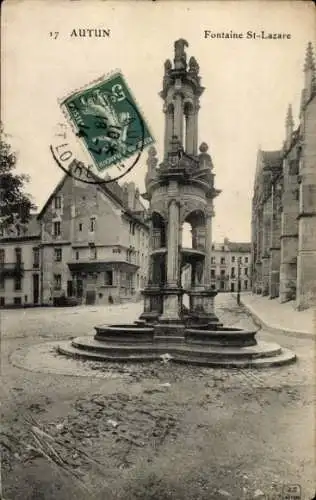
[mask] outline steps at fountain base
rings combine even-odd
[[[222,346],[194,346],[181,343],[177,344],[151,343],[139,345],[135,345],[118,343],[118,344],[100,341],[96,340],[92,337],[83,337],[72,340],[72,342],[67,341],[59,343],[58,352],[75,358],[88,359],[96,361],[138,362],[151,361],[162,359],[164,355],[169,355],[173,362],[193,364],[218,367],[251,367],[262,368],[282,365],[288,363],[294,362],[296,357],[291,351],[282,348],[276,344],[260,342],[255,346],[248,346],[243,348]]]

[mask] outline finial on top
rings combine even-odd
[[[195,57],[191,56],[189,62],[189,71],[196,74],[196,76],[199,72],[199,65],[196,60]]]
[[[313,47],[311,42],[309,42],[307,46],[306,52],[305,59],[304,71],[311,70],[315,71],[315,64],[313,51]]]
[[[167,59],[164,64],[165,72],[165,73],[169,73],[169,72],[172,68],[172,64],[170,60],[168,59]]]
[[[174,63],[175,69],[186,69],[187,64],[186,61],[186,54],[184,48],[189,46],[189,45],[187,41],[183,39],[178,39],[180,40],[175,41],[174,46],[175,55],[174,59]]]
[[[293,117],[292,108],[291,104],[289,104],[286,117],[286,125],[292,127],[294,126],[294,122]]]
[[[203,142],[202,142],[199,148],[199,151],[202,153],[206,153],[208,151],[208,147],[207,143]]]

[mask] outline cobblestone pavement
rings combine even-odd
[[[281,498],[282,485],[300,485],[303,491],[301,499],[311,500],[315,491],[313,438],[315,394],[314,364],[315,356],[313,340],[260,331],[257,336],[263,340],[276,342],[295,351],[298,357],[297,364],[263,370],[237,369],[233,370],[193,367],[160,362],[132,365],[76,361],[49,353],[49,342],[93,333],[93,324],[134,320],[140,313],[143,307],[140,303],[108,307],[79,307],[63,309],[40,309],[2,311],[1,327],[2,341],[2,466],[4,500],[19,500],[124,499],[189,500],[230,498],[244,500]],[[253,327],[252,321],[243,309],[238,308],[230,295],[219,295],[216,301],[217,313],[227,326]],[[25,364],[32,352],[40,353],[33,366]]]

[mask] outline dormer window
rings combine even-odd
[[[61,209],[61,196],[56,196],[54,200],[54,205],[55,209]]]

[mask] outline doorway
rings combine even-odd
[[[39,300],[39,275],[37,274],[33,274],[33,302],[34,304],[38,304]]]

